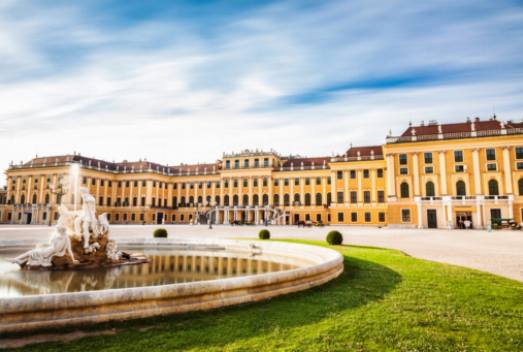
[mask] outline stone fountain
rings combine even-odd
[[[86,188],[80,188],[79,193],[82,200],[82,209],[70,211],[64,204],[59,206],[59,218],[47,245],[39,245],[11,260],[25,269],[47,269],[52,270],[75,269],[86,269],[121,265],[126,264],[137,264],[147,262],[147,258],[142,254],[131,254],[118,250],[116,243],[109,239],[109,223],[105,212],[96,218],[96,201]]]

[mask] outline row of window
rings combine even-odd
[[[370,170],[368,169],[363,169],[362,174],[363,174],[363,178],[368,179],[370,176]],[[356,170],[349,170],[349,174],[351,179],[356,179],[357,175]],[[343,179],[343,172],[342,170],[338,170],[336,174],[336,178],[339,180]],[[376,169],[376,174],[378,178],[383,178],[383,169]]]
[[[256,168],[260,167],[260,159],[256,158],[254,159],[253,160],[253,167]],[[243,164],[243,168],[247,168],[251,167],[250,164],[250,159],[244,159]],[[269,158],[264,158],[263,161],[263,167],[269,167]],[[226,170],[231,168],[231,160],[226,160],[225,162],[225,166]],[[236,169],[240,168],[240,160],[234,160],[234,168]]]
[[[496,161],[496,152],[495,148],[485,148],[485,154],[486,160],[491,161]],[[454,150],[454,160],[456,163],[460,163],[464,161],[463,152],[462,150]],[[433,152],[424,152],[424,160],[425,164],[433,164]],[[399,154],[399,165],[407,165],[408,163],[407,154]],[[523,159],[523,147],[515,147],[516,159]]]
[[[493,179],[488,181],[488,196],[499,196],[499,185],[497,180]],[[460,180],[455,183],[455,194],[458,196],[466,196],[466,185],[464,181]],[[402,182],[400,185],[400,198],[410,198],[409,184],[406,182]],[[435,186],[432,181],[428,181],[425,185],[425,196],[430,197],[435,197]],[[523,196],[523,178],[518,180],[518,194]]]
[[[372,222],[372,213],[368,212],[364,212],[364,222],[368,223]],[[350,215],[350,221],[353,222],[358,222],[358,213],[356,212],[351,212]],[[344,216],[345,216],[343,212],[338,212],[337,215],[337,221],[339,222],[343,222],[345,221]],[[383,212],[379,212],[378,215],[378,222],[385,222],[385,213]]]

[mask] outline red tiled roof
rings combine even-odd
[[[316,166],[320,166],[324,164],[328,164],[330,160],[330,157],[308,157],[300,158],[302,157],[295,158],[291,157],[283,161],[283,167],[290,167],[292,163],[293,167],[300,167],[303,163],[303,166],[312,166],[313,164]]]
[[[378,145],[374,146],[368,146],[356,147],[352,147],[346,151],[345,155],[348,157],[356,157],[361,156],[359,157],[381,156],[383,155],[382,146]]]
[[[439,124],[431,124],[427,125],[411,126],[405,130],[401,136],[403,137],[415,135],[417,136],[428,135],[436,135],[440,133],[444,134],[451,133],[471,132],[476,131],[495,130],[499,130],[503,128],[502,126],[503,122],[493,118],[486,120],[481,120],[478,118],[461,123]],[[505,128],[517,128],[517,125],[521,125],[521,124],[509,122],[509,123],[504,124]]]

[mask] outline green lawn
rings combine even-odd
[[[212,311],[107,325],[94,328],[105,329],[109,326],[121,331],[115,335],[84,338],[68,344],[51,343],[25,347],[29,351],[59,350],[76,351],[155,351],[178,350],[205,351],[467,351],[523,351],[523,284],[496,276],[458,267],[424,261],[407,256],[397,251],[363,247],[335,246],[345,257],[345,271],[340,278],[319,288],[259,303]]]

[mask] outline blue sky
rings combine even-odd
[[[468,116],[490,117],[494,110],[500,119],[522,120],[523,111],[523,4],[519,1],[282,1],[33,1],[3,0],[0,5],[0,167],[6,168],[10,160],[28,160],[36,154],[49,155],[79,151],[85,155],[112,160],[146,158],[167,164],[214,161],[222,152],[252,148],[273,148],[284,154],[326,155],[343,152],[350,144],[382,143],[389,129],[399,134],[409,121],[436,120],[444,122],[461,121]]]

